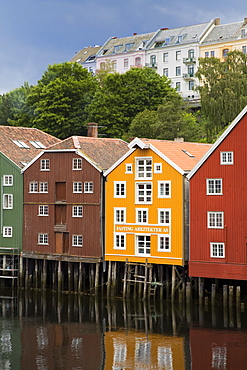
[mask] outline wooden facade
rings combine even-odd
[[[247,127],[247,108],[245,108],[220,137],[202,160],[189,175],[190,185],[190,251],[189,276],[228,279],[247,280],[247,221],[246,214],[247,210],[245,202],[247,194],[246,186],[247,178],[246,171],[247,151],[246,147]]]
[[[129,152],[125,155],[112,167],[106,173],[105,197],[106,207],[105,259],[109,261],[126,261],[136,263],[151,263],[183,266],[187,257],[188,245],[185,233],[187,226],[188,195],[185,176],[186,172],[191,169],[208,149],[209,145],[180,142],[142,139],[135,138],[129,145]]]
[[[24,171],[24,212],[25,216],[24,225],[24,234],[23,251],[45,254],[62,254],[74,256],[98,258],[102,258],[101,229],[101,222],[100,217],[102,204],[101,199],[101,170],[90,163],[85,156],[75,151],[62,151],[57,150],[44,152]],[[49,170],[40,169],[43,162],[49,163]],[[41,187],[45,182],[47,185],[47,190],[43,193]],[[79,168],[73,169],[73,163],[80,163]],[[91,188],[86,188],[90,184]]]

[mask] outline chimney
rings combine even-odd
[[[247,24],[247,18],[244,18],[244,24]]]
[[[165,27],[166,28],[162,28],[159,30],[169,30],[169,28]]]
[[[216,26],[219,25],[220,25],[220,18],[215,18],[214,22]]]
[[[97,138],[98,136],[98,124],[93,122],[89,123],[88,124],[88,135],[86,136],[90,137],[93,137]]]
[[[137,34],[138,33],[133,33],[133,36],[136,36]]]
[[[184,138],[182,137],[177,137],[173,139],[175,140],[173,141],[178,142],[184,142]]]

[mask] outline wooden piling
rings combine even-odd
[[[126,292],[127,278],[127,260],[126,260],[124,268],[124,276],[123,291],[123,297],[125,300],[126,296]]]
[[[191,303],[191,284],[192,283],[188,282],[186,284],[186,303],[187,305]]]
[[[202,278],[200,276],[198,280],[199,290],[199,303],[200,305],[203,304],[204,287],[204,283]]]
[[[175,297],[175,267],[173,264],[172,269],[172,286],[171,295],[171,299],[172,303],[174,303]]]
[[[79,269],[78,284],[78,292],[81,293],[82,291],[82,262],[79,262]]]
[[[98,262],[96,263],[95,272],[95,293],[96,297],[98,295],[99,285],[99,279],[100,263]]]
[[[112,282],[111,289],[111,296],[114,297],[116,293],[116,270],[117,262],[113,262],[112,267],[112,275],[111,284]]]
[[[72,290],[72,273],[71,268],[72,270],[71,262],[68,262],[67,267],[68,284],[68,291],[71,292]]]
[[[107,288],[107,297],[111,296],[110,295],[111,287],[111,261],[109,261],[108,264],[108,273]]]
[[[43,266],[42,279],[42,283],[41,287],[43,291],[44,290],[46,289],[47,273],[47,263],[45,259],[43,261]]]
[[[62,272],[61,261],[58,261],[58,266],[57,281],[58,292],[61,292],[62,288]]]
[[[20,254],[19,259],[19,270],[18,283],[18,287],[21,288],[23,287],[23,258]]]
[[[29,288],[28,284],[29,280],[29,267],[28,258],[26,258],[25,263],[26,261],[25,266],[25,288],[27,292]]]
[[[211,305],[214,306],[215,306],[216,294],[216,284],[212,284],[211,289]]]
[[[35,259],[35,267],[34,282],[34,288],[37,289],[38,289],[38,261],[39,260]]]
[[[229,286],[229,307],[232,308],[233,304],[233,286]]]
[[[145,265],[145,276],[144,281],[143,296],[143,300],[147,299],[146,298],[147,292],[147,285],[148,273],[147,268],[148,270],[147,266],[147,262]]]

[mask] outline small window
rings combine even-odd
[[[4,175],[3,178],[3,186],[12,186],[13,184],[13,175]]]
[[[21,140],[11,140],[20,148],[24,148],[29,149],[30,147],[25,143]]]
[[[137,235],[136,238],[136,251],[138,255],[142,255],[145,256],[150,255],[151,251],[151,239],[150,235]]]
[[[176,86],[176,91],[181,91],[181,83],[180,82],[176,82],[175,88]]]
[[[48,182],[40,182],[39,185],[39,192],[42,193],[48,193]]]
[[[29,185],[29,192],[32,193],[38,193],[38,182],[30,182]]]
[[[232,165],[233,163],[233,152],[231,151],[227,152],[220,152],[220,164],[223,165]]]
[[[141,65],[141,57],[136,57],[135,60],[135,65],[136,67],[140,67]]]
[[[208,228],[211,228],[222,229],[224,225],[224,212],[208,212]]]
[[[49,171],[50,169],[50,160],[48,159],[41,159],[40,162],[40,170],[43,171]]]
[[[189,90],[194,90],[194,81],[189,81]]]
[[[38,244],[43,245],[48,245],[48,235],[46,232],[45,234],[41,233],[39,234],[38,235]]]
[[[152,158],[136,158],[136,178],[139,179],[151,179],[152,177]]]
[[[84,193],[93,193],[93,182],[85,182],[84,185]]]
[[[115,223],[126,223],[126,208],[115,208],[114,211],[114,219]]]
[[[114,70],[118,69],[117,68],[117,60],[113,60],[113,61],[112,65]]]
[[[49,206],[47,205],[40,205],[39,208],[39,214],[37,215],[42,216],[48,216],[49,214]]]
[[[171,198],[171,181],[167,181],[163,182],[164,181],[158,181],[158,198]]]
[[[128,68],[128,58],[125,58],[124,61],[124,68]]]
[[[188,57],[189,59],[193,59],[194,57],[194,49],[190,49],[188,52]]]
[[[209,52],[207,52],[209,51],[205,52],[205,58],[209,57]]]
[[[242,53],[245,54],[246,54],[246,46],[242,46]]]
[[[154,173],[162,173],[162,163],[155,163],[154,166]]]
[[[169,252],[171,250],[170,247],[170,235],[158,235],[158,251],[162,251],[162,252],[164,251]]]
[[[215,57],[215,51],[211,51],[211,57]]]
[[[176,76],[180,76],[181,74],[181,66],[177,66],[176,69]]]
[[[207,195],[222,195],[222,179],[208,179],[206,180],[207,186]]]
[[[72,209],[72,217],[83,217],[83,206],[73,206]]]
[[[169,77],[168,76],[168,68],[163,68],[163,76]]]
[[[3,194],[3,209],[13,209],[13,194]]]
[[[176,60],[179,61],[181,60],[181,51],[176,51]]]
[[[162,225],[169,226],[171,221],[171,210],[169,209],[158,209],[158,224]]]
[[[73,182],[73,193],[82,193],[82,182]]]
[[[168,52],[165,52],[163,55],[163,62],[168,62]]]
[[[150,62],[151,66],[154,66],[152,67],[156,66],[156,55],[151,55],[150,58]]]
[[[119,182],[114,181],[114,197],[117,198],[126,198],[126,183],[125,181]]]
[[[72,235],[72,246],[77,247],[82,247],[83,243],[82,245],[82,235]]]
[[[133,168],[132,164],[125,164],[126,168],[125,174],[126,173],[133,173]]]
[[[225,58],[226,58],[229,52],[229,49],[227,48],[225,49],[223,49],[222,53],[222,57]]]
[[[183,36],[181,35],[179,35],[177,41],[179,43],[181,43],[183,40]]]
[[[80,158],[73,158],[72,167],[73,170],[81,170],[82,168],[82,159]]]
[[[114,245],[114,249],[126,249],[126,234],[124,234],[116,233],[115,236]]]
[[[140,204],[143,203],[147,203],[151,204],[152,202],[152,183],[136,183],[136,203]]]
[[[12,237],[12,227],[6,226],[4,226],[3,229],[3,237]]]
[[[139,224],[147,224],[148,222],[148,209],[136,209],[136,223]]]
[[[211,244],[210,242],[210,257],[217,258],[225,258],[225,244],[223,243],[216,243],[212,242]]]
[[[29,141],[34,147],[38,149],[42,149],[45,148],[45,144],[44,146],[40,141]]]

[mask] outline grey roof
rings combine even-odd
[[[229,41],[239,39],[241,38],[241,29],[246,27],[246,24],[243,23],[243,20],[242,22],[238,22],[221,25],[216,25],[209,34],[204,40],[201,45],[216,43],[218,43],[224,41]]]
[[[84,48],[83,49],[76,53],[74,57],[69,61],[71,62],[75,62],[84,63],[89,58],[96,55],[99,50],[102,47],[100,46],[95,46],[93,47],[89,46]]]
[[[205,31],[208,27],[212,21],[211,22],[207,22],[200,24],[182,27],[171,29],[161,29],[159,33],[157,33],[157,35],[151,42],[148,46],[148,48],[154,48],[159,46],[162,47],[174,45],[179,44],[185,44],[189,43],[198,42],[199,41],[201,36]],[[181,36],[180,41],[179,43],[179,36]],[[159,44],[161,45],[157,45],[157,43]]]
[[[144,34],[136,35],[135,34],[131,36],[120,38],[113,37],[109,38],[99,51],[97,55],[97,56],[101,56],[103,55],[105,56],[115,54],[120,54],[126,52],[130,52],[138,50],[144,49],[147,43],[155,34],[155,32],[151,32],[153,33],[148,33]],[[115,47],[119,46],[118,51],[117,49],[117,52]],[[128,45],[127,49],[126,45]]]

